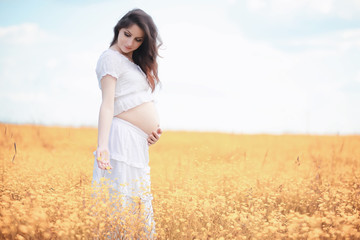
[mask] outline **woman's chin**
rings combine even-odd
[[[121,50],[123,54],[127,54],[133,51],[126,48],[122,48]]]

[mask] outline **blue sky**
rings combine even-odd
[[[163,130],[219,131],[241,133],[261,133],[360,134],[360,2],[355,0],[286,1],[282,0],[172,1],[79,1],[18,1],[0,0],[0,122],[74,126],[96,126],[101,97],[95,73],[95,65],[100,54],[108,47],[112,37],[113,26],[127,11],[137,7],[143,9],[153,17],[164,43],[160,51],[159,70],[163,87],[158,93],[158,108]]]

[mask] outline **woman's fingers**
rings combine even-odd
[[[105,167],[105,169],[109,170],[113,168],[112,167],[110,163],[111,162],[106,162]]]
[[[110,161],[103,161],[103,163],[104,169],[108,170],[112,169],[112,167],[110,163]]]
[[[109,154],[108,151],[104,150],[106,151],[97,151],[97,158],[98,166],[99,168],[104,170],[108,170],[112,169],[112,166],[110,164]]]
[[[103,170],[108,170],[112,169],[112,165],[111,167],[110,162],[106,162],[100,161],[98,159],[97,163],[98,161],[98,167]]]
[[[101,161],[97,160],[98,167],[101,169],[104,169],[103,164]]]
[[[151,145],[155,143],[149,136],[148,141],[148,145]]]
[[[159,127],[156,131],[154,131],[149,135],[148,140],[148,144],[149,146],[157,142],[159,139],[162,133],[162,131]]]
[[[154,131],[150,137],[153,141],[157,141],[159,139],[159,135],[155,132]]]
[[[104,164],[101,160],[97,160],[98,166],[100,169],[104,170],[105,168]]]
[[[150,134],[148,138],[148,143],[150,144],[154,144],[158,139],[159,138],[158,135],[154,132],[152,132],[151,136]],[[154,133],[157,135],[155,137]]]

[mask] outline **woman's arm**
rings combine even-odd
[[[98,138],[97,159],[101,158],[100,159],[104,162],[98,161],[98,165],[101,169],[105,169],[108,165],[111,168],[110,164],[108,144],[109,135],[113,117],[114,109],[114,99],[116,82],[116,78],[109,75],[105,75],[101,80],[102,97],[102,101],[99,114],[98,125]]]

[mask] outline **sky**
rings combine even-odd
[[[49,0],[38,1],[0,0],[0,123],[37,124],[52,126],[97,127],[98,115],[101,102],[101,94],[95,72],[96,63],[101,53],[108,48],[113,36],[113,27],[124,14],[134,8],[141,8],[152,16],[163,42],[159,52],[159,75],[163,88],[158,89],[156,105],[160,116],[160,124],[163,130],[211,131],[250,134],[360,134],[360,0],[298,0],[294,1],[278,0],[183,0],[179,1],[115,0]]]

